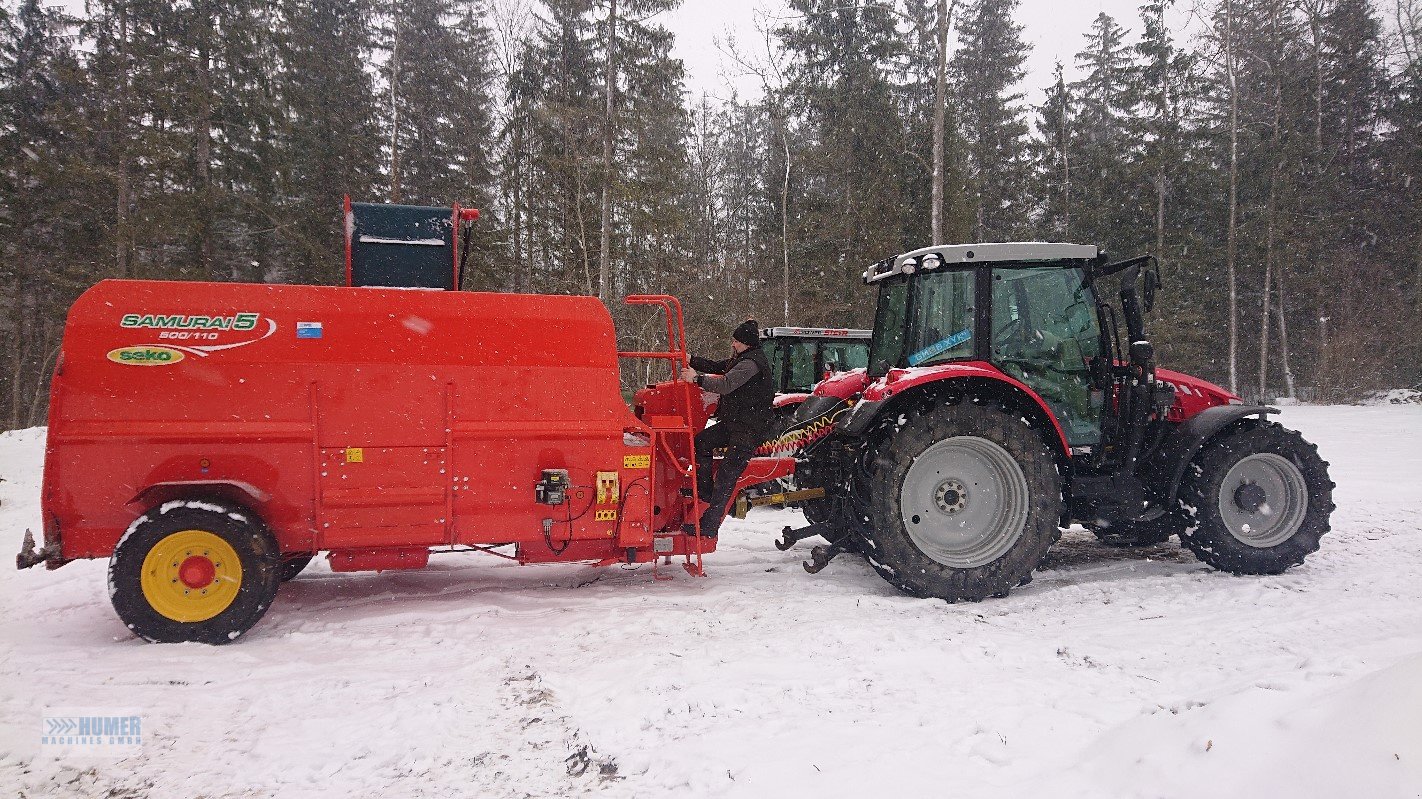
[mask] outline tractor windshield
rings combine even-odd
[[[975,271],[970,269],[926,273],[918,275],[912,318],[907,326],[906,359],[907,366],[917,366],[972,357],[974,350],[973,332],[975,321]]]
[[[898,365],[903,358],[908,294],[908,283],[905,277],[894,277],[880,285],[875,319],[870,347],[868,375],[879,378]]]
[[[1040,268],[995,268],[993,274],[992,305],[992,359],[999,368],[1036,390],[1055,412],[1072,446],[1094,443],[1099,437],[1099,409],[1091,406],[1088,360],[1099,353],[1099,335],[1093,298],[1084,283],[1085,273],[1079,268],[1044,267]]]

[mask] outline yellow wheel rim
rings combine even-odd
[[[213,618],[228,608],[238,595],[243,580],[240,560],[234,548],[217,534],[201,530],[184,530],[166,536],[150,549],[143,563],[141,575],[141,589],[148,604],[163,617],[180,622],[199,622]]]

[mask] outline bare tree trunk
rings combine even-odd
[[[1270,318],[1270,297],[1273,274],[1273,249],[1275,228],[1272,210],[1274,192],[1271,187],[1269,206],[1271,206],[1268,223],[1265,265],[1262,296],[1262,307],[1260,333],[1260,346],[1258,372],[1258,394],[1260,401],[1264,401],[1267,388],[1267,369],[1269,345]]]
[[[1064,211],[1064,240],[1071,241],[1072,199],[1072,189],[1070,159],[1070,130],[1067,124],[1067,111],[1065,92],[1060,95],[1061,103],[1059,140],[1061,144]]]
[[[584,277],[584,294],[594,295],[590,260],[590,251],[587,240],[586,225],[582,202],[583,188],[583,183],[580,169],[575,164],[576,185],[575,210],[578,226],[578,242],[581,253]],[[601,297],[600,286],[598,296]]]
[[[23,297],[23,290],[18,279],[15,286],[15,338],[8,347],[11,355],[9,373],[11,396],[11,404],[8,429],[19,429],[21,422],[22,370],[27,354],[29,339],[26,322],[28,315]]]
[[[196,229],[199,273],[207,280],[213,280],[214,245],[212,217],[214,212],[211,173],[211,142],[213,122],[211,74],[211,39],[216,34],[211,3],[204,2],[201,7],[202,23],[205,29],[200,35],[197,57],[198,80],[198,115],[194,131],[195,141],[194,164],[198,195]]]
[[[522,167],[522,137],[523,121],[521,117],[516,117],[514,124],[513,137],[511,146],[513,159],[512,211],[512,235],[514,270],[514,291],[523,292],[529,289],[522,256],[522,187],[523,180]],[[514,114],[519,113],[516,107]]]
[[[785,167],[781,190],[782,266],[783,323],[790,326],[790,263],[788,251],[788,192],[791,173],[791,162],[788,138],[787,121],[782,113],[779,119],[781,136],[784,149]]]
[[[394,23],[394,37],[390,62],[390,90],[391,142],[391,165],[389,201],[393,203],[400,203],[402,198],[400,181],[399,138],[399,127],[400,123],[398,97],[400,30],[398,19]]]
[[[1331,317],[1323,316],[1319,318],[1319,362],[1317,372],[1317,381],[1321,387],[1331,385],[1331,353],[1328,326]]]
[[[1292,397],[1297,397],[1295,377],[1292,369],[1286,317],[1286,306],[1285,277],[1288,270],[1281,265],[1277,279],[1277,295],[1276,312],[1278,325],[1282,365],[1287,396]]]
[[[49,383],[48,378],[59,351],[62,339],[58,340],[55,334],[58,328],[53,322],[47,322],[44,326],[44,345],[42,349],[43,357],[37,365],[33,390],[27,419],[27,427],[39,426],[43,422],[42,414],[47,405],[47,390]]]
[[[1230,139],[1227,248],[1226,253],[1228,293],[1228,322],[1229,340],[1228,363],[1230,392],[1238,394],[1238,295],[1236,269],[1237,237],[1238,161],[1239,126],[1238,121],[1238,86],[1233,37],[1233,0],[1226,0],[1226,11],[1225,24],[1226,67],[1230,89]]]
[[[933,127],[931,210],[931,244],[938,245],[944,243],[943,232],[943,212],[945,172],[945,148],[947,93],[948,35],[957,1],[938,0],[936,39],[938,57]]]
[[[117,277],[126,278],[130,276],[129,247],[130,228],[129,221],[130,190],[127,162],[126,137],[121,137],[116,146],[118,153],[116,171],[117,192],[115,222],[115,272]],[[118,112],[120,128],[127,134],[129,101],[128,30],[127,3],[119,3],[118,7],[120,76]]]
[[[601,200],[601,212],[600,255],[597,296],[606,303],[610,282],[612,199],[614,124],[616,80],[616,46],[617,0],[609,0],[608,28],[606,45],[605,84],[606,97],[602,162],[603,172],[603,182]]]

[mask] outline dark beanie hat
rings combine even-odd
[[[760,337],[757,322],[753,319],[748,319],[736,327],[732,333],[732,338],[749,347],[758,347]]]

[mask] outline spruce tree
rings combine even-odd
[[[972,241],[1012,240],[1024,235],[1030,224],[1031,203],[1026,196],[1029,168],[1026,150],[1027,129],[1020,104],[1023,95],[1018,89],[1029,47],[1021,40],[1022,27],[1013,20],[1018,0],[975,0],[964,9],[958,47],[952,66],[966,154],[967,172],[962,190],[972,207]]]

